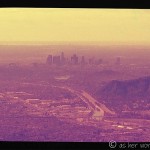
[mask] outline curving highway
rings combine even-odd
[[[105,113],[113,115],[115,115],[115,112],[110,110],[103,104],[99,102],[91,96],[91,95],[84,91],[83,90],[77,91],[69,87],[65,86],[66,87],[62,86],[64,87],[58,86],[52,86],[54,87],[61,88],[69,91],[73,94],[74,94],[78,97],[84,102],[86,103],[88,107],[91,111],[91,114],[90,112],[89,117],[91,117],[96,120],[102,120],[104,116]]]

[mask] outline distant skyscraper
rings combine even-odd
[[[78,58],[75,53],[71,58],[71,62],[73,65],[77,65],[78,63]]]
[[[120,57],[117,57],[116,60],[116,65],[120,65],[121,59],[120,61]]]
[[[46,62],[46,64],[51,65],[52,63],[52,55],[48,55]]]
[[[98,65],[102,64],[103,60],[102,59],[98,59],[98,64],[97,62]]]
[[[81,58],[81,64],[85,64],[85,57],[83,55]]]
[[[94,58],[90,58],[89,60],[89,64],[92,65],[94,64]]]
[[[92,59],[90,57],[89,62],[90,66],[92,63]]]
[[[58,65],[62,64],[61,63],[61,61],[60,56],[53,56],[53,64]]]
[[[63,53],[62,51],[61,56],[61,65],[64,65],[65,63],[64,51]]]

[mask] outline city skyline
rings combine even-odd
[[[68,57],[65,56],[64,52],[61,52],[60,55],[54,55],[50,54],[47,56],[46,63],[48,65],[53,65],[51,64],[60,65],[70,65],[68,64],[76,65],[85,65],[87,64],[92,65],[96,64],[94,65],[99,65],[103,63],[103,59],[101,58],[97,58],[97,59],[94,57],[85,57],[84,55],[72,54]],[[120,64],[120,57],[116,57],[116,64]]]

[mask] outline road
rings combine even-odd
[[[91,111],[91,114],[90,112],[89,117],[91,117],[96,120],[102,120],[103,118],[105,113],[113,115],[115,115],[115,112],[110,110],[103,104],[99,102],[95,99],[89,94],[86,91],[82,90],[78,91],[66,86],[65,87],[63,86],[64,87],[58,86],[52,86],[55,87],[67,90],[73,94],[74,94],[78,97],[84,102],[86,103],[88,107]]]

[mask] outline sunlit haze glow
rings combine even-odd
[[[0,141],[6,141],[21,142],[23,141],[34,142],[108,142],[112,141],[121,142],[128,142],[128,146],[123,144],[123,148],[134,148],[138,149],[143,148],[149,148],[150,134],[150,35],[150,10],[130,9],[98,9],[52,8],[2,8],[0,11]],[[133,145],[132,142],[143,142],[143,145],[139,144],[140,148]]]
[[[150,41],[150,10],[126,9],[95,9],[59,8],[0,8],[0,44],[35,44],[61,42],[61,43],[68,42],[88,43],[111,44],[136,44],[149,45]]]

